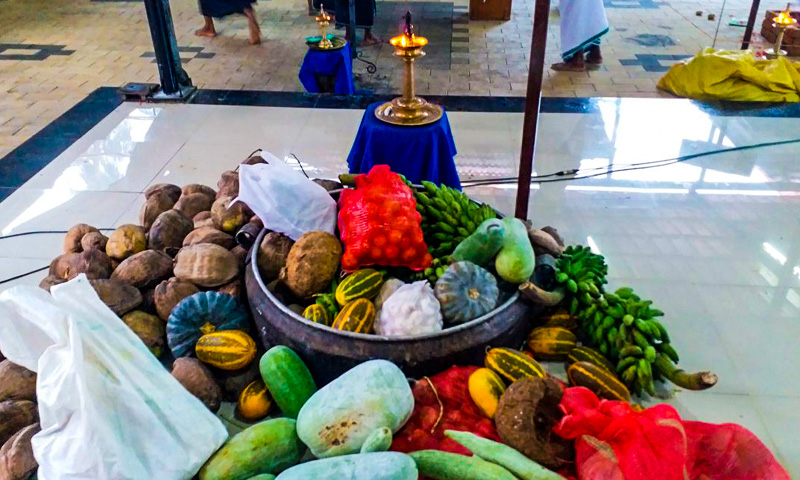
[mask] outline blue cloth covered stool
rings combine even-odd
[[[298,73],[298,77],[307,92],[312,93],[319,93],[320,89],[315,74],[335,76],[335,82],[334,93],[346,95],[356,93],[352,71],[352,65],[349,46],[345,45],[342,49],[328,51],[308,50]]]
[[[424,179],[438,184],[442,183],[454,188],[462,189],[453,158],[457,153],[446,111],[439,121],[428,125],[411,127],[391,125],[376,119],[374,111],[381,103],[373,103],[366,109],[348,159],[349,173],[367,173],[375,164],[388,164],[394,172],[402,174],[411,182],[417,184]]]

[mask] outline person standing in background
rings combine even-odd
[[[255,45],[261,43],[261,31],[252,5],[256,3],[255,0],[199,0],[200,11],[204,18],[204,26],[196,31],[194,35],[205,37],[215,37],[217,34],[215,28],[213,18],[218,19],[233,14],[244,14],[247,18],[249,33],[249,43]]]
[[[357,28],[363,28],[365,33],[362,45],[369,46],[382,43],[382,39],[376,36],[372,32],[372,27],[374,26],[376,13],[376,0],[353,0],[355,5],[355,23]],[[350,29],[349,0],[335,0],[335,15],[337,28],[343,26],[346,28],[346,36],[350,38]]]
[[[603,60],[600,48],[600,38],[610,30],[604,7],[603,0],[559,0],[562,57],[564,61],[550,66],[554,71],[584,71],[588,68],[599,68]]]

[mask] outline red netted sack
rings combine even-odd
[[[482,415],[470,397],[468,391],[468,378],[478,367],[454,367],[432,377],[418,380],[413,387],[415,402],[413,414],[408,422],[394,437],[391,450],[407,453],[427,449],[433,449],[468,455],[472,455],[467,449],[443,435],[446,430],[468,431],[485,438],[500,442],[493,422]]]
[[[421,226],[421,216],[417,210],[413,192],[398,174],[391,172],[388,165],[375,165],[368,174],[362,174],[355,177],[356,188],[342,191],[338,204],[339,209],[338,222],[341,239],[345,247],[342,266],[345,271],[353,271],[368,265],[399,266],[420,270],[427,268],[432,264],[432,257],[429,253],[423,237]]]
[[[639,412],[626,402],[600,400],[585,387],[567,388],[560,406],[565,415],[553,432],[563,437],[576,440],[576,471],[579,480],[716,480],[791,480],[788,474],[758,438],[743,427],[733,424],[716,425],[700,422],[683,421],[673,407],[662,403]]]

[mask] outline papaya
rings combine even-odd
[[[263,474],[277,474],[298,463],[305,450],[304,446],[297,436],[295,420],[286,418],[276,418],[259,423],[246,429],[229,439],[206,463],[199,472],[199,480],[247,480],[256,475]]]
[[[308,462],[291,468],[280,474],[277,480],[343,480],[347,479],[358,480],[416,480],[418,476],[418,471],[414,460],[408,454],[397,452],[375,452],[340,456]]]
[[[502,247],[506,228],[502,220],[498,219],[487,219],[480,224],[475,232],[459,243],[451,256],[452,261],[468,261],[481,266],[485,266],[494,259]]]
[[[529,239],[526,226],[520,219],[507,217],[502,220],[505,226],[505,233],[502,246],[495,260],[495,268],[499,276],[508,283],[520,284],[530,279],[535,266],[535,255]]]
[[[308,368],[294,351],[285,346],[275,346],[268,350],[261,358],[259,365],[262,378],[277,405],[286,416],[292,418],[297,418],[301,409],[307,401],[317,390],[315,382]]]

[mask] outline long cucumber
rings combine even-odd
[[[476,456],[470,457],[452,453],[434,450],[422,450],[409,454],[415,461],[420,474],[429,477],[440,480],[518,480],[513,474],[501,466],[488,462]]]
[[[478,457],[501,466],[523,480],[563,480],[563,477],[543,467],[516,450],[503,444],[480,437],[469,432],[446,430],[445,435],[462,445]]]

